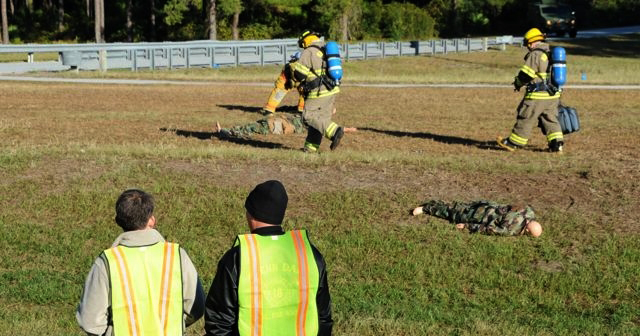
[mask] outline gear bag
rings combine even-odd
[[[574,108],[559,104],[558,109],[558,113],[557,118],[562,130],[563,134],[567,134],[572,133],[579,131],[580,127],[580,123],[576,108]]]

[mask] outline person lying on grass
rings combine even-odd
[[[282,134],[307,133],[307,125],[304,123],[300,114],[278,113],[276,114],[272,114],[267,117],[248,124],[226,128],[222,128],[219,122],[216,122],[216,127],[215,131],[222,137],[231,138],[246,138],[256,134],[268,135],[266,134]],[[349,127],[345,127],[343,132],[356,132],[358,128]]]
[[[488,201],[476,201],[468,203],[457,202],[449,203],[437,200],[431,200],[412,210],[412,215],[416,216],[425,213],[440,218],[448,220],[452,223],[456,224],[456,228],[460,230],[468,229],[472,233],[478,232],[490,235],[510,236],[527,235],[534,237],[539,237],[542,233],[542,228],[539,222],[536,221],[534,211],[532,207],[528,205],[506,205]]]

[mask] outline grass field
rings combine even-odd
[[[507,88],[375,88],[344,85],[334,120],[343,125],[359,127],[360,131],[345,137],[338,151],[329,151],[326,140],[317,156],[299,152],[305,135],[259,136],[247,140],[227,141],[213,136],[215,120],[227,126],[254,121],[271,88],[263,86],[212,85],[151,85],[57,84],[0,82],[0,229],[0,335],[82,335],[73,316],[90,263],[121,233],[113,221],[115,199],[125,188],[140,187],[155,195],[159,231],[188,250],[208,290],[217,262],[237,234],[246,232],[243,200],[254,185],[268,179],[280,179],[287,187],[290,199],[284,227],[307,229],[328,262],[336,335],[638,335],[640,328],[640,244],[636,212],[640,205],[640,90],[566,90],[563,101],[579,110],[583,129],[566,137],[565,155],[544,153],[544,136],[534,132],[529,148],[512,154],[495,148],[495,136],[508,134],[514,122],[514,110],[522,95]],[[520,201],[533,205],[545,231],[541,238],[503,238],[457,232],[449,223],[431,217],[410,217],[408,211],[426,199]],[[617,84],[639,83],[638,57],[612,48],[608,56],[583,59],[593,67],[588,77],[613,63],[627,67],[601,81]],[[488,53],[450,56],[477,72],[491,71],[509,83],[523,54],[514,50],[514,66],[483,70]],[[256,78],[275,79],[278,69],[272,68],[268,76],[240,68],[239,79]],[[377,81],[394,77],[390,74],[376,77],[379,66],[367,69]],[[187,334],[202,335],[201,320]],[[439,61],[426,57],[410,60],[416,64]],[[284,105],[296,104],[294,94],[287,97]]]

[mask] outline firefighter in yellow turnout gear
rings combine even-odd
[[[550,83],[549,46],[545,41],[545,36],[538,28],[532,28],[524,35],[523,44],[530,50],[524,58],[525,62],[519,71],[513,83],[515,90],[519,92],[522,87],[526,88],[525,94],[517,109],[517,119],[509,138],[497,137],[498,145],[506,150],[513,151],[524,146],[528,143],[533,127],[539,125],[546,136],[549,150],[553,152],[562,152],[564,143],[562,131],[557,119],[557,111],[561,92]]]
[[[275,86],[273,89],[263,110],[263,115],[270,115],[276,112],[276,109],[287,94],[290,91],[295,88],[294,83],[290,77],[293,73],[290,68],[291,64],[299,59],[300,53],[298,52],[292,55],[289,61],[283,68],[279,76],[275,82]],[[302,93],[300,93],[298,104],[298,111],[302,113],[304,110],[304,99]]]
[[[324,137],[331,140],[330,150],[337,148],[344,134],[344,129],[331,120],[335,102],[336,94],[340,92],[340,88],[326,73],[323,50],[324,43],[320,38],[320,34],[309,31],[305,31],[300,37],[298,43],[303,50],[299,60],[291,64],[292,78],[299,86],[304,95],[305,103],[303,115],[303,120],[309,127],[303,150],[309,152],[317,152]]]

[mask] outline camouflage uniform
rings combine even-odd
[[[535,220],[535,216],[533,208],[529,206],[519,205],[505,205],[487,201],[477,201],[469,203],[454,202],[453,204],[449,204],[442,201],[432,200],[422,205],[424,213],[441,218],[446,219],[455,224],[464,222],[471,233],[479,232],[491,235],[511,236],[523,234],[528,221]]]
[[[220,134],[225,137],[249,137],[254,134],[260,134],[264,135],[271,134],[281,134],[304,133],[307,129],[302,120],[301,115],[291,114],[281,114],[258,120],[255,122],[240,126],[236,126],[231,128],[224,128],[220,130]]]

